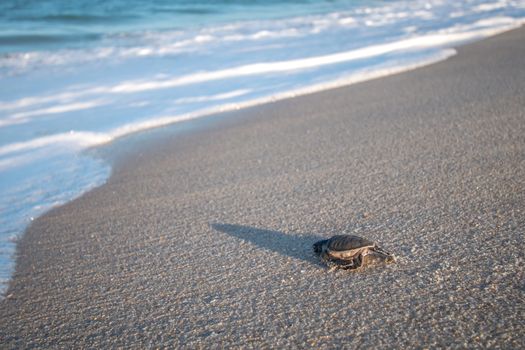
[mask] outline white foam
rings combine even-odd
[[[87,132],[78,132],[72,131],[70,132],[51,135],[32,139],[28,141],[17,142],[5,145],[0,148],[0,156],[13,155],[22,152],[26,152],[41,148],[52,146],[63,150],[62,146],[67,146],[67,151],[75,152],[95,145],[98,145],[112,141],[108,136],[101,133]]]
[[[319,84],[312,85],[239,103],[224,104],[179,115],[168,115],[153,117],[145,121],[129,123],[105,132],[73,132],[63,133],[32,139],[28,141],[13,143],[0,147],[0,155],[5,158],[0,160],[0,171],[27,164],[34,160],[48,155],[52,146],[54,152],[74,152],[91,147],[101,145],[130,134],[175,123],[205,116],[221,112],[235,110],[297,96],[373,79],[413,69],[445,59],[456,53],[454,49],[445,49],[427,59],[406,65],[401,65],[380,69],[366,70],[343,78]],[[244,89],[207,97],[203,96],[191,99],[181,99],[174,101],[185,103],[193,102],[216,101],[241,96],[248,93],[248,89]],[[33,152],[36,150],[44,150],[41,152]]]
[[[384,44],[370,46],[354,50],[333,54],[294,60],[258,63],[215,71],[197,73],[175,78],[158,81],[129,81],[110,87],[102,87],[94,89],[93,92],[116,93],[133,93],[161,89],[166,89],[186,85],[245,76],[288,72],[313,68],[356,60],[375,57],[396,51],[425,49],[441,47],[445,45],[457,45],[471,40],[478,39],[498,34],[518,27],[522,24],[510,18],[501,17],[496,19],[477,22],[474,26],[485,26],[496,25],[498,26],[458,32],[444,32],[415,37]],[[83,93],[91,93],[87,91]]]
[[[429,58],[412,63],[403,65],[389,67],[381,69],[366,70],[353,75],[347,76],[336,80],[308,86],[260,98],[237,103],[230,103],[203,109],[190,113],[179,115],[169,115],[161,116],[145,121],[137,123],[131,123],[115,129],[108,133],[107,137],[112,140],[134,133],[175,123],[203,117],[218,113],[236,110],[246,108],[290,98],[322,91],[339,87],[345,86],[411,70],[435,63],[446,59],[456,54],[455,49],[444,49]]]
[[[472,9],[476,12],[482,12],[491,11],[499,9],[506,7],[506,1],[502,1],[500,2],[493,3],[481,4],[476,6]]]
[[[122,82],[112,86],[100,86],[77,91],[66,92],[54,95],[26,98],[12,102],[0,102],[0,109],[14,109],[47,103],[69,101],[92,95],[119,94],[128,94],[163,89],[168,89],[187,85],[248,76],[290,72],[357,60],[368,59],[394,52],[409,50],[413,51],[461,44],[470,41],[498,34],[508,30],[520,27],[523,22],[507,17],[498,17],[491,19],[478,21],[471,25],[464,25],[425,35],[421,35],[388,43],[370,46],[334,54],[283,61],[254,63],[220,70],[194,73],[170,78],[147,80],[133,80]]]
[[[0,156],[3,156],[32,151],[36,149],[45,149],[44,155],[49,151],[44,148],[52,146],[57,150],[63,150],[66,145],[68,152],[76,151],[110,142],[116,139],[134,133],[175,123],[227,111],[235,110],[293,97],[365,81],[414,69],[443,60],[455,54],[455,49],[445,49],[428,59],[409,64],[366,71],[339,79],[319,84],[304,87],[277,94],[238,103],[225,104],[203,109],[190,113],[178,115],[167,115],[155,117],[145,121],[126,124],[105,133],[81,132],[72,132],[53,135],[7,145],[0,148]],[[26,155],[0,160],[0,170],[22,165],[34,160],[34,158],[26,159]],[[209,98],[203,98],[203,100],[216,100],[240,96],[248,92],[243,90],[239,90]],[[34,157],[35,153],[30,155]]]
[[[193,103],[208,102],[224,100],[230,99],[248,94],[253,90],[247,89],[240,89],[234,91],[208,96],[201,96],[181,98],[175,100],[174,103],[177,104],[188,104]]]
[[[56,94],[45,95],[41,96],[29,97],[25,97],[18,100],[12,101],[0,101],[0,111],[8,111],[25,108],[32,107],[44,104],[54,103],[59,104],[68,104],[73,100],[79,97],[90,94],[97,90],[92,90],[86,93],[77,91],[67,92],[63,92]]]
[[[454,4],[434,0],[434,1],[393,2],[379,7],[356,8],[345,11],[276,20],[254,20],[202,28],[189,33],[179,30],[170,31],[137,33],[133,35],[109,35],[104,42],[116,46],[104,46],[86,50],[66,50],[43,52],[27,52],[0,58],[0,67],[6,67],[10,71],[23,71],[32,67],[45,65],[54,66],[101,60],[110,60],[140,57],[173,55],[207,50],[212,46],[219,46],[229,42],[243,42],[304,37],[313,34],[317,34],[341,28],[365,25],[372,27],[395,27],[402,21],[415,23],[439,19],[442,14],[439,9],[444,8],[443,12],[452,17],[472,13],[479,13],[524,7],[522,1],[510,1],[458,3]],[[135,45],[129,45],[131,39]]]
[[[26,122],[33,117],[37,116],[37,117],[70,112],[93,108],[101,106],[107,103],[106,101],[102,100],[93,100],[95,101],[90,101],[66,104],[61,104],[55,105],[51,107],[27,111],[16,113],[11,115],[4,119],[0,119],[0,127],[10,125],[16,124],[20,124]]]

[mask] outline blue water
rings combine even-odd
[[[353,0],[313,1],[255,1],[81,0],[71,1],[49,0],[3,0],[0,4],[0,291],[6,287],[12,271],[16,239],[33,219],[54,206],[64,203],[105,182],[111,171],[111,167],[85,150],[135,132],[184,120],[212,115],[218,111],[235,109],[403,71],[444,59],[454,54],[452,47],[519,27],[525,19],[525,1],[497,0],[454,1],[450,0],[376,1]]]
[[[273,0],[219,1],[203,1],[121,0],[99,1],[87,0],[65,1],[50,0],[4,1],[0,4],[1,20],[0,30],[5,34],[0,37],[1,52],[14,52],[51,49],[69,47],[69,48],[96,47],[102,40],[119,38],[124,39],[140,37],[145,31],[156,32],[180,30],[184,31],[199,28],[250,20],[270,20],[326,13],[338,8],[354,8],[360,3],[367,3],[369,7],[381,2],[377,1],[277,1]],[[121,40],[121,45],[127,45],[132,40]]]

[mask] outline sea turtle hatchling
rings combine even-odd
[[[378,247],[377,244],[362,237],[351,235],[336,235],[326,240],[322,240],[314,243],[313,248],[314,252],[331,268],[350,269],[356,269],[362,266],[396,262],[394,255]]]

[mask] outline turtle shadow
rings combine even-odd
[[[320,265],[319,260],[313,252],[312,245],[317,241],[324,239],[323,237],[310,234],[294,235],[273,230],[256,228],[255,227],[231,224],[224,224],[214,223],[210,226],[216,230],[227,234],[231,236],[253,244],[261,248],[275,252],[279,254],[310,263]]]

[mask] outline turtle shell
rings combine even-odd
[[[366,248],[367,247],[374,247],[375,243],[364,238],[358,236],[350,235],[337,235],[330,238],[325,246],[331,251],[338,252]]]

